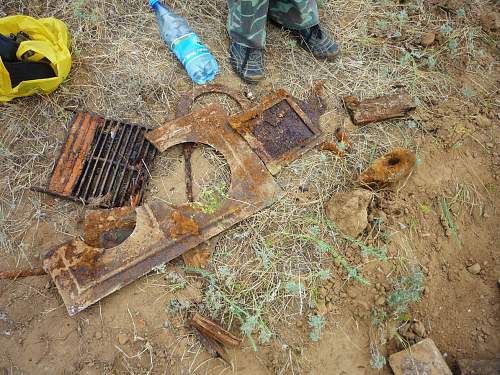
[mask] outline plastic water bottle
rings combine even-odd
[[[217,62],[206,46],[203,44],[184,19],[178,15],[169,7],[160,3],[160,0],[149,0],[149,4],[155,12],[161,35],[164,41],[170,49],[177,57],[182,64],[193,81],[198,84],[204,84],[209,81],[213,80],[219,69]]]

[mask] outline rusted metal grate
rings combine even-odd
[[[260,104],[251,109],[230,118],[229,123],[248,143],[264,162],[271,173],[276,174],[281,167],[296,159],[304,153],[321,142],[322,133],[317,124],[310,120],[312,116],[319,123],[320,108],[308,103],[302,102],[303,110],[296,100],[284,90],[278,90],[277,92],[264,97]]]
[[[144,191],[148,178],[148,168],[156,154],[156,149],[145,138],[145,134],[150,129],[145,126],[126,123],[119,120],[105,118],[89,112],[76,112],[71,119],[67,138],[49,181],[48,190],[38,189],[57,196],[107,208],[127,205],[134,206],[142,204]]]

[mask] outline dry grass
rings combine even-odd
[[[112,0],[44,1],[4,0],[0,6],[0,14],[24,13],[37,17],[55,16],[64,20],[71,30],[74,65],[70,76],[60,89],[51,95],[16,100],[0,107],[0,244],[3,254],[11,255],[9,262],[25,266],[37,251],[31,247],[27,233],[41,221],[56,223],[56,230],[62,234],[75,235],[75,221],[80,213],[74,204],[58,201],[50,206],[46,204],[46,197],[29,192],[30,185],[44,185],[63,136],[68,115],[63,108],[85,109],[109,116],[158,126],[171,117],[180,94],[192,86],[182,69],[160,40],[153,16],[143,0],[116,1]],[[353,152],[342,160],[326,152],[312,151],[283,171],[276,179],[287,194],[281,201],[226,232],[221,238],[206,278],[213,281],[200,308],[230,325],[238,318],[248,333],[256,331],[264,342],[281,322],[312,312],[315,290],[329,269],[333,278],[346,283],[348,278],[345,267],[333,266],[335,260],[304,235],[326,241],[339,254],[344,254],[348,243],[337,231],[325,224],[323,204],[333,192],[346,190],[353,186],[353,175],[364,169],[373,158],[398,145],[418,151],[415,140],[425,132],[425,123],[416,121],[392,121],[357,129],[351,136],[354,146]],[[494,100],[494,92],[479,83],[497,67],[489,58],[488,45],[495,43],[473,23],[484,0],[468,2],[464,16],[459,11],[431,13],[422,0],[399,4],[390,1],[340,0],[322,3],[321,14],[324,25],[335,35],[343,50],[342,57],[335,63],[320,63],[303,51],[284,33],[271,25],[268,29],[267,65],[268,81],[262,85],[250,88],[258,97],[281,86],[300,98],[317,79],[326,80],[326,93],[331,112],[343,115],[340,97],[350,94],[366,97],[392,92],[402,86],[406,87],[420,105],[419,113],[425,112],[433,101],[446,99],[453,95],[489,106]],[[226,9],[224,0],[174,1],[168,3],[185,17],[208,44],[220,63],[222,72],[216,81],[248,90],[232,73],[227,60]],[[449,23],[443,42],[425,50],[416,43],[424,32],[441,30]],[[467,82],[453,81],[451,75],[457,67],[464,68],[476,79]],[[358,255],[346,255],[351,265],[362,274],[367,259]],[[217,155],[208,153],[207,158],[213,160],[221,180],[229,180]],[[153,175],[169,175],[157,167]],[[164,158],[176,160],[177,156],[166,153]]]

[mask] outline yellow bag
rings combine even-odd
[[[0,102],[6,102],[14,98],[19,97],[32,95],[36,93],[51,93],[60,85],[70,72],[72,61],[69,49],[69,33],[66,25],[58,19],[52,18],[35,19],[28,16],[17,15],[0,18],[0,34],[8,35],[12,33],[16,35],[21,31],[27,34],[31,40],[21,42],[17,52],[18,60],[26,51],[32,51],[35,53],[27,59],[30,61],[39,61],[45,57],[50,61],[50,64],[56,75],[56,77],[24,81],[20,83],[16,87],[12,88],[9,74],[0,57]]]

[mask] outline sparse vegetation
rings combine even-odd
[[[311,326],[312,329],[309,335],[309,338],[313,341],[319,341],[321,337],[321,331],[324,325],[325,325],[325,321],[323,317],[319,315],[314,315],[309,318],[308,324]]]

